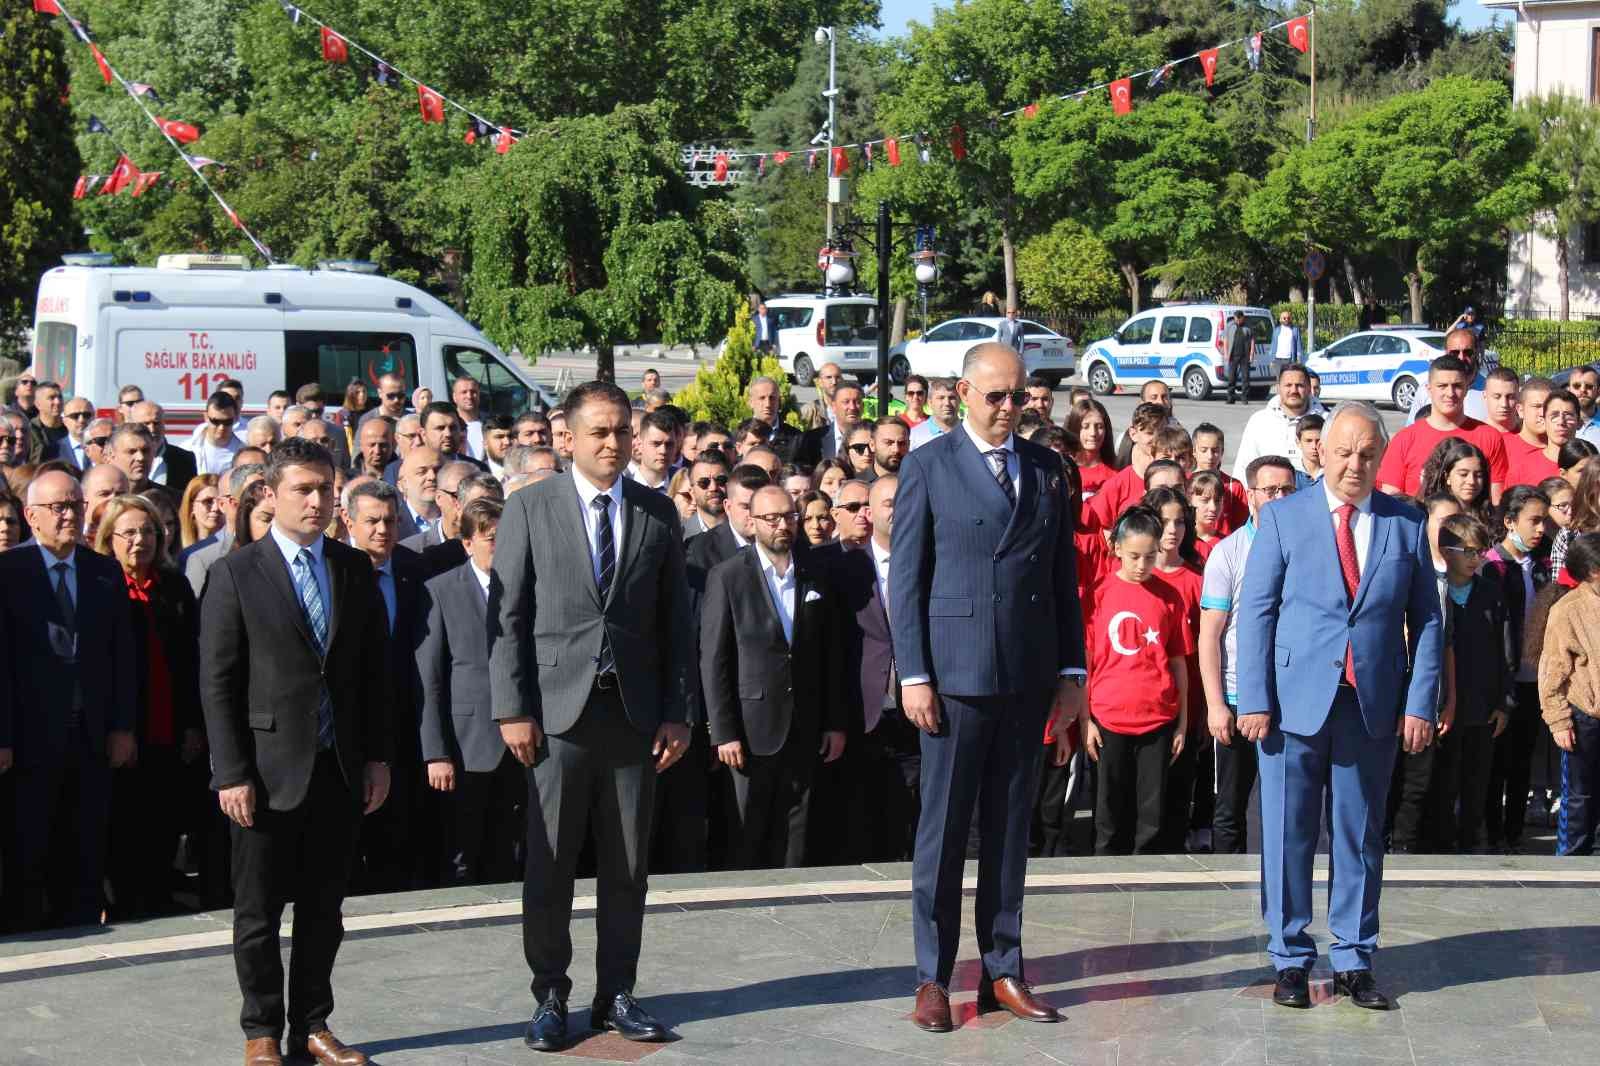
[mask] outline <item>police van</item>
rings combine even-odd
[[[352,378],[366,382],[375,401],[378,379],[391,371],[404,376],[408,391],[426,385],[438,399],[449,399],[451,382],[465,375],[480,383],[484,412],[514,414],[555,401],[481,333],[443,302],[414,287],[378,275],[374,265],[357,261],[324,262],[314,269],[276,265],[256,271],[242,255],[162,255],[154,268],[109,266],[110,256],[71,255],[40,279],[34,331],[34,369],[38,378],[58,381],[67,397],[88,396],[102,414],[111,414],[121,386],[133,384],[166,409],[166,429],[174,439],[186,438],[203,417],[207,397],[229,378],[243,382],[246,416],[264,412],[269,393],[319,383],[330,408],[338,404]]]
[[[1256,357],[1250,365],[1249,380],[1252,386],[1268,385],[1275,379],[1270,350],[1273,322],[1269,309],[1226,304],[1191,304],[1171,303],[1134,315],[1108,337],[1091,343],[1079,358],[1079,376],[1095,393],[1106,396],[1120,389],[1138,389],[1149,380],[1162,380],[1194,400],[1206,400],[1214,390],[1226,388],[1228,363],[1225,347],[1226,327],[1236,311],[1245,312],[1245,324],[1256,336]]]

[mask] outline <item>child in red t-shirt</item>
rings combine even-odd
[[[1171,489],[1148,492],[1143,502],[1160,516],[1164,525],[1153,580],[1165,583],[1180,597],[1190,650],[1184,659],[1187,679],[1185,712],[1188,729],[1182,752],[1176,755],[1169,771],[1160,851],[1184,854],[1191,826],[1209,829],[1214,811],[1214,778],[1208,746],[1207,707],[1198,659],[1198,634],[1203,581],[1203,565],[1194,532],[1198,524],[1194,511],[1181,493]]]
[[[1096,855],[1152,853],[1159,848],[1169,764],[1184,746],[1187,675],[1184,658],[1194,649],[1182,600],[1165,581],[1152,581],[1164,528],[1159,514],[1141,505],[1129,509],[1115,522],[1111,544],[1119,568],[1099,584],[1090,612],[1089,716],[1084,726],[1084,745],[1097,764]]]
[[[1221,512],[1215,524],[1216,531],[1222,536],[1228,535],[1235,529],[1242,527],[1249,518],[1248,497],[1243,483],[1222,470],[1225,448],[1225,434],[1221,428],[1211,423],[1201,423],[1193,433],[1194,469],[1196,474],[1206,471],[1215,472],[1219,477],[1225,494],[1221,501]]]
[[[1196,472],[1189,482],[1188,495],[1194,518],[1195,548],[1202,566],[1213,548],[1225,537],[1219,527],[1223,513],[1227,491],[1222,480],[1224,475],[1219,471],[1202,469]]]

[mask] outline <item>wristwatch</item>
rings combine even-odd
[[[1080,690],[1086,686],[1086,674],[1066,674],[1064,679],[1072,681]]]

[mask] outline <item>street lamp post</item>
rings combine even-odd
[[[833,27],[817,27],[813,38],[818,45],[826,43],[829,49],[828,86],[823,95],[827,101],[828,115],[825,131],[826,136],[825,145],[826,173],[832,177],[832,150],[836,133],[836,35]],[[834,231],[834,207],[831,194],[826,199],[826,243],[831,245]]]

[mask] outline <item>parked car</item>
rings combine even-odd
[[[1322,400],[1355,399],[1393,403],[1401,412],[1409,411],[1416,393],[1426,380],[1429,362],[1444,354],[1445,334],[1430,327],[1415,325],[1379,326],[1351,334],[1307,356],[1306,366],[1320,377]]]
[[[1270,385],[1275,375],[1269,348],[1273,322],[1270,311],[1264,308],[1212,303],[1171,303],[1133,315],[1109,337],[1091,343],[1079,359],[1079,374],[1095,393],[1106,396],[1121,388],[1137,389],[1149,380],[1162,380],[1194,400],[1204,400],[1227,384],[1227,361],[1224,342],[1226,324],[1236,310],[1244,310],[1248,327],[1256,334],[1258,355],[1250,367],[1249,380],[1252,386]]]
[[[1002,316],[967,316],[939,323],[920,336],[903,342],[890,349],[889,373],[894,384],[903,384],[909,374],[916,373],[928,377],[959,377],[962,363],[967,351],[977,344],[996,340]],[[1071,340],[1035,321],[1021,320],[1023,328],[1023,359],[1027,374],[1046,378],[1053,388],[1075,373],[1075,349]]]
[[[776,355],[786,374],[798,385],[808,387],[813,383],[817,368],[831,361],[863,384],[870,384],[876,377],[879,321],[876,298],[862,295],[826,296],[811,294],[783,294],[766,300],[767,309],[772,318]]]

